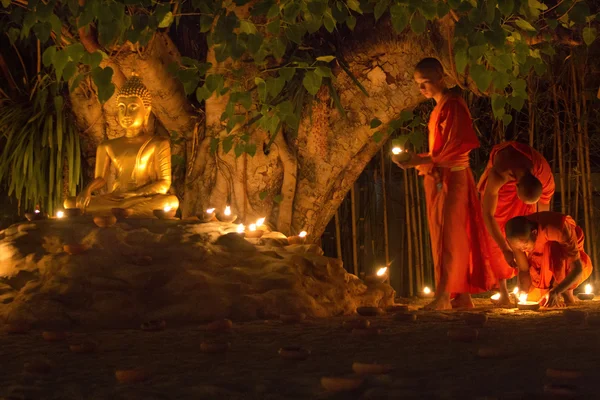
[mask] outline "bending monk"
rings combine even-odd
[[[485,233],[473,175],[469,165],[469,152],[473,149],[479,147],[479,141],[473,129],[471,117],[467,106],[462,98],[449,92],[443,81],[444,75],[443,67],[437,59],[427,58],[417,64],[414,76],[422,94],[427,98],[433,98],[437,104],[431,115],[428,126],[429,136],[429,153],[420,155],[410,154],[409,161],[402,161],[398,156],[392,159],[400,168],[417,167],[424,179],[424,185],[437,288],[435,299],[424,308],[440,310],[456,307],[473,307],[470,294],[489,290],[494,282],[493,275],[485,258],[485,242],[481,239]],[[455,295],[454,302],[449,301]]]
[[[519,272],[519,289],[524,292],[529,292],[532,286],[544,290],[550,289],[545,298],[547,307],[561,307],[560,296],[567,305],[575,303],[573,290],[591,275],[593,268],[590,258],[584,251],[584,235],[581,229],[570,216],[555,212],[540,212],[531,215],[516,217],[508,221],[506,225],[506,236],[514,253]]]
[[[511,141],[500,144],[494,147],[491,152],[488,164],[478,184],[478,189],[481,195],[484,221],[487,229],[489,260],[493,271],[498,283],[500,294],[499,305],[511,305],[506,280],[512,278],[516,274],[514,255],[504,236],[505,225],[511,218],[531,214],[537,211],[549,211],[551,199],[555,190],[555,186],[553,174],[549,164],[541,154],[526,144]]]
[[[178,208],[179,203],[176,196],[167,194],[171,184],[171,153],[169,139],[147,133],[146,127],[151,110],[151,95],[138,76],[131,76],[117,94],[118,114],[119,124],[127,130],[123,137],[108,140],[99,145],[96,155],[95,178],[77,197],[66,198],[64,208],[80,208],[92,214],[110,214],[112,208],[132,209],[134,217],[153,217],[153,210],[167,207]],[[102,188],[106,185],[111,164],[116,168],[117,174],[115,182],[109,194],[92,196],[93,192]]]

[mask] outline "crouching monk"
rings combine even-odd
[[[469,152],[479,146],[479,141],[473,128],[468,106],[460,96],[451,93],[444,84],[444,71],[440,62],[433,58],[426,58],[417,64],[414,77],[422,94],[427,98],[433,98],[437,104],[431,114],[428,126],[429,136],[429,153],[420,155],[412,154],[410,160],[402,161],[395,156],[394,161],[400,168],[416,167],[424,178],[424,186],[436,281],[436,296],[433,302],[427,305],[426,309],[472,308],[471,294],[489,290],[495,281],[486,257],[485,229],[482,218],[482,213],[472,172],[469,165]]]
[[[571,217],[560,213],[552,212],[539,212],[532,215],[516,217],[508,221],[506,225],[506,237],[514,253],[519,273],[519,289],[524,292],[529,292],[532,287],[550,291],[546,294],[546,307],[561,307],[561,295],[567,305],[575,302],[573,290],[591,275],[593,268],[590,257],[584,252],[584,234]]]
[[[64,203],[65,208],[80,208],[91,214],[109,214],[112,208],[120,208],[131,209],[134,217],[153,217],[153,210],[167,207],[178,208],[179,203],[176,196],[167,194],[171,184],[171,152],[169,139],[148,133],[146,128],[151,109],[151,95],[138,76],[131,76],[117,94],[118,114],[118,122],[126,131],[123,137],[107,140],[99,145],[96,155],[95,178],[78,196],[67,198]],[[92,194],[106,185],[111,164],[116,168],[116,178],[109,194]]]
[[[497,280],[501,297],[499,301],[499,305],[511,305],[506,281],[515,275],[515,266],[514,255],[504,236],[505,225],[511,218],[531,214],[537,211],[548,211],[550,207],[550,202],[555,190],[555,184],[553,174],[549,164],[541,154],[526,144],[511,141],[497,145],[492,149],[488,164],[479,182],[478,188],[481,195],[484,221],[489,235],[487,235],[490,261],[492,269]]]

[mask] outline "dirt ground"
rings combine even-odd
[[[584,374],[577,380],[565,382],[578,388],[578,398],[600,398],[598,366],[600,362],[600,327],[567,322],[561,311],[527,312],[492,308],[487,298],[477,299],[477,311],[487,313],[488,322],[479,329],[479,339],[471,343],[455,342],[446,337],[449,329],[466,326],[463,312],[426,313],[418,310],[415,322],[398,321],[392,314],[368,318],[374,326],[382,328],[381,335],[371,338],[357,337],[341,326],[344,321],[363,317],[343,317],[286,324],[276,320],[234,324],[233,333],[210,334],[204,326],[167,327],[163,332],[147,332],[136,330],[71,332],[68,341],[45,342],[40,331],[33,330],[23,334],[0,333],[0,355],[2,371],[0,378],[0,396],[12,399],[301,399],[526,399],[545,398],[544,385],[554,381],[546,376],[547,368],[577,368]],[[351,375],[354,361],[392,364],[396,368],[389,374],[367,378],[358,390],[344,393],[328,393],[320,385],[320,377]],[[115,377],[115,370],[143,367],[151,371],[150,379],[142,383],[120,384]],[[200,351],[200,342],[217,336],[228,339],[232,348],[225,354],[205,354]],[[310,357],[303,361],[284,360],[277,354],[280,346],[301,346],[311,351]],[[98,352],[91,354],[70,353],[68,343],[82,338],[99,341]],[[51,371],[43,374],[27,372],[24,367],[26,363],[43,358],[52,364]],[[491,346],[501,349],[507,354],[500,357],[484,359],[477,355],[478,348]],[[600,314],[600,300],[579,303],[576,308]],[[411,311],[424,305],[424,300],[410,300]]]

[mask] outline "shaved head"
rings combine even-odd
[[[529,239],[533,230],[537,229],[537,224],[522,216],[511,218],[506,224],[505,227],[506,238],[510,240],[511,239]]]
[[[426,77],[433,80],[441,80],[444,76],[444,70],[442,65],[438,59],[432,57],[423,59],[416,65],[415,69],[415,73],[419,73],[421,76]]]
[[[520,200],[527,204],[534,204],[538,202],[542,194],[543,187],[540,181],[528,170],[517,182],[517,194]]]

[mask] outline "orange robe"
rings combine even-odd
[[[484,225],[481,209],[472,172],[469,166],[469,152],[473,149],[479,147],[479,141],[473,128],[470,113],[466,104],[462,98],[452,95],[446,95],[432,112],[428,125],[429,135],[429,149],[433,164],[419,166],[418,169],[424,177],[424,185],[437,288],[437,292],[462,293],[475,293],[489,290],[494,283],[494,278],[485,256]]]
[[[553,277],[556,284],[564,280],[571,270],[573,261],[580,259],[583,267],[583,273],[570,289],[575,289],[591,275],[593,268],[591,260],[584,250],[584,234],[582,230],[570,216],[555,212],[539,212],[526,217],[538,224],[538,233],[533,250],[528,256],[530,274],[533,286],[540,289],[550,289]]]
[[[495,155],[508,147],[512,147],[527,157],[533,163],[532,174],[542,182],[543,191],[539,201],[543,204],[549,204],[554,193],[555,189],[554,177],[550,166],[544,157],[538,152],[526,144],[510,141],[497,145],[492,149],[487,166],[478,184],[478,188],[482,202],[487,183],[488,176],[493,166]],[[506,223],[512,218],[531,214],[537,211],[537,204],[526,204],[517,197],[516,179],[504,184],[499,190],[497,207],[494,216],[504,236]],[[489,253],[489,258],[493,272],[497,279],[509,279],[516,275],[517,270],[510,267],[506,261],[500,248],[486,229]]]

